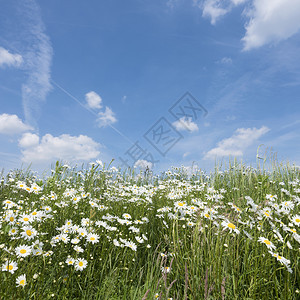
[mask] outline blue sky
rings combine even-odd
[[[300,165],[300,33],[300,3],[296,0],[222,0],[160,0],[62,1],[28,0],[8,1],[0,0],[0,162],[5,169],[16,168],[32,163],[33,169],[44,170],[58,159],[71,164],[101,160],[108,163],[114,157],[114,166],[122,166],[122,160],[133,166],[151,166],[158,171],[173,166],[197,164],[200,168],[211,169],[217,159],[227,161],[229,156],[241,159],[248,164],[255,164],[258,145],[262,145],[260,152],[261,157],[265,151],[276,153],[278,159]],[[196,100],[195,105],[201,105],[204,110],[185,111],[182,116],[171,114],[169,110],[176,103],[183,109],[183,101],[190,99],[191,94]],[[159,126],[161,135],[152,134]],[[144,137],[148,131],[148,140]]]

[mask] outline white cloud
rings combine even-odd
[[[178,120],[172,123],[173,126],[179,131],[185,131],[185,130],[193,132],[196,131],[198,131],[199,128],[198,128],[197,124],[192,121],[192,118],[189,118],[183,117]]]
[[[256,141],[263,135],[270,130],[266,126],[262,126],[260,129],[254,128],[240,128],[236,130],[234,134],[230,137],[222,140],[218,143],[216,147],[207,152],[204,158],[207,159],[215,159],[216,157],[229,156],[229,155],[234,156],[242,156],[244,151],[251,145]]]
[[[28,136],[30,135],[24,134],[19,143],[20,147],[23,148],[21,152],[23,156],[22,161],[29,163],[36,163],[53,162],[54,160],[79,161],[81,160],[86,161],[96,158],[100,153],[98,150],[100,144],[96,142],[91,138],[87,136],[83,135],[76,136],[72,136],[65,134],[55,137],[50,134],[43,135],[39,143],[39,137],[35,135]]]
[[[211,24],[216,24],[217,19],[218,19],[228,13],[231,10],[227,7],[222,7],[222,5],[221,0],[206,0],[203,4],[203,17],[209,17],[211,20]]]
[[[22,122],[22,121],[16,114],[12,115],[4,113],[0,115],[0,133],[9,135],[18,134],[26,131],[34,129],[30,126]]]
[[[45,100],[47,95],[51,88],[50,79],[50,70],[52,57],[53,53],[49,38],[45,32],[45,27],[41,17],[41,12],[37,0],[18,0],[16,1],[9,1],[8,4],[10,7],[10,17],[5,21],[6,28],[3,28],[4,35],[3,37],[8,45],[16,52],[22,55],[23,62],[21,66],[26,76],[22,88],[22,99],[26,123],[36,127],[41,105]]]
[[[100,112],[98,113],[99,117],[98,116],[97,122],[99,127],[105,127],[117,122],[117,120],[115,116],[115,114],[110,108],[106,106],[105,111],[106,112]]]
[[[7,65],[8,66],[19,67],[21,64],[23,60],[21,55],[17,54],[13,54],[11,53],[7,50],[1,47],[0,48],[0,67]]]
[[[102,99],[96,92],[92,91],[88,93],[85,96],[86,101],[89,108],[96,109],[101,109],[102,107]]]
[[[223,64],[232,64],[232,59],[229,57],[223,57],[220,62]]]
[[[188,157],[186,156],[190,155],[190,152],[186,152],[183,154],[183,158]]]
[[[300,28],[300,0],[278,0],[274,1],[266,0],[253,0],[253,9],[248,14],[250,20],[246,27],[246,33],[243,39],[244,45],[244,50],[248,50],[262,46],[266,44],[286,39],[298,32]]]
[[[29,133],[24,133],[19,141],[19,146],[23,148],[28,148],[36,146],[39,144],[39,136],[37,134]]]
[[[217,20],[231,11],[233,7],[241,4],[249,0],[226,0],[228,1],[220,0],[194,0],[194,5],[198,6],[198,7],[202,8],[203,12],[203,17],[207,17],[211,19],[211,24],[216,24]]]
[[[142,169],[147,169],[148,166],[148,169],[152,169],[153,165],[152,163],[146,160],[137,160],[134,165],[135,168],[138,167]]]

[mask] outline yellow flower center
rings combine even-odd
[[[13,270],[13,265],[9,265],[8,268],[9,270]]]
[[[13,222],[14,221],[14,217],[10,217],[10,221]]]
[[[91,241],[95,240],[95,237],[91,237],[90,240],[93,240]]]
[[[29,218],[26,217],[22,219],[25,221],[29,221]]]
[[[20,252],[21,254],[25,254],[27,252],[26,249],[21,249]]]
[[[82,267],[83,266],[83,262],[81,260],[78,264],[80,264],[78,265]]]
[[[20,285],[25,285],[25,280],[24,279],[20,281]]]
[[[298,223],[300,222],[300,219],[298,218],[294,221]]]
[[[27,230],[26,233],[28,236],[31,236],[32,232],[29,230]]]
[[[265,239],[264,242],[265,244],[270,245],[271,245],[271,242],[270,241]]]
[[[33,212],[32,215],[36,215],[37,213],[38,212]]]
[[[205,216],[205,217],[209,218],[210,216],[210,215],[206,213]]]
[[[277,256],[280,261],[282,259],[282,257],[278,255],[279,256]]]
[[[235,225],[231,223],[230,222],[227,226],[232,229],[235,229]]]
[[[184,203],[178,203],[179,206],[184,206]]]
[[[13,229],[11,231],[12,233],[16,233],[14,232],[17,230]]]
[[[266,216],[270,216],[270,214],[266,212],[265,213]]]

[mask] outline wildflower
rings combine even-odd
[[[34,238],[37,234],[37,232],[34,228],[27,226],[25,227],[23,227],[23,232],[21,234],[26,240],[30,240]]]
[[[138,250],[137,249],[137,248],[136,244],[130,241],[126,241],[125,243],[125,247],[126,246],[130,248],[134,251]]]
[[[230,233],[233,231],[238,234],[240,233],[240,232],[233,223],[228,222],[224,221],[220,224],[224,227],[224,231],[225,229],[229,229]]]
[[[18,247],[15,250],[17,256],[20,257],[25,257],[29,255],[30,255],[31,251],[31,247],[30,247],[26,245],[22,245]]]
[[[86,268],[88,262],[86,262],[88,261],[82,258],[78,258],[75,262],[75,270],[84,271],[82,270]]]
[[[276,249],[275,245],[270,241],[267,239],[263,237],[259,237],[258,241],[265,244],[266,245],[268,249]]]
[[[127,213],[125,213],[121,216],[126,219],[131,219],[131,215]]]
[[[69,242],[70,239],[67,234],[61,234],[60,236],[60,240],[64,242],[65,244]]]
[[[79,253],[85,252],[84,251],[84,249],[79,246],[75,245],[77,246],[74,246],[74,250]]]
[[[18,232],[16,227],[12,227],[9,232],[9,235],[16,235],[17,233]]]
[[[26,284],[26,275],[24,275],[26,274],[22,275],[16,278],[16,281],[17,287],[20,286],[24,287]]]
[[[90,243],[94,244],[99,242],[99,235],[93,233],[89,233],[86,238],[87,238],[87,241],[92,242]]]
[[[143,243],[144,242],[143,238],[137,236],[134,238],[138,241],[136,242]]]
[[[300,216],[299,215],[295,215],[291,220],[295,225],[300,226]]]
[[[19,222],[22,222],[24,224],[29,224],[32,220],[32,216],[27,214],[22,214],[19,219]]]
[[[275,253],[271,251],[268,252],[273,256],[276,257],[278,261],[279,261],[287,267],[289,267],[290,263],[290,260],[287,259],[282,256],[281,256],[277,253]]]
[[[161,267],[162,273],[169,273],[171,271],[170,267]]]
[[[174,206],[177,208],[182,209],[186,207],[187,206],[186,202],[182,201],[178,201],[174,203]]]
[[[67,258],[65,262],[65,263],[69,265],[73,265],[75,263],[75,259],[70,257],[71,258]]]
[[[17,263],[13,261],[9,262],[8,259],[2,266],[2,271],[7,271],[11,273],[12,275],[18,268]]]

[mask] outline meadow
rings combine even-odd
[[[287,165],[273,164],[270,169],[248,167],[236,162],[231,163],[224,169],[217,168],[209,174],[199,170],[190,175],[184,167],[171,169],[156,176],[149,172],[123,171],[99,162],[80,168],[56,163],[50,175],[40,178],[31,170],[13,170],[1,176],[0,189],[0,216],[1,220],[0,253],[1,266],[0,279],[0,299],[7,299],[214,299],[300,299],[299,245],[300,241],[300,169]]]

